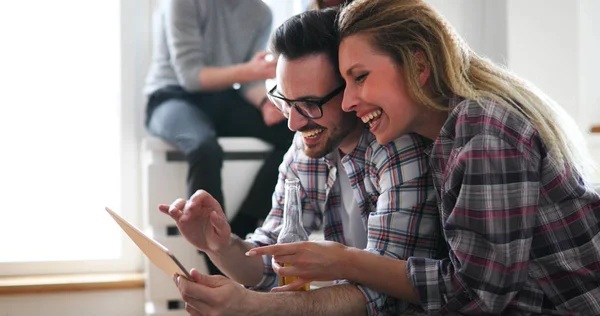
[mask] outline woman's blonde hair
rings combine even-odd
[[[455,95],[478,101],[487,98],[494,100],[507,107],[516,114],[529,120],[536,128],[548,150],[558,161],[563,168],[568,164],[575,168],[584,179],[590,176],[594,169],[593,164],[583,137],[575,123],[557,103],[529,83],[517,77],[507,70],[476,54],[460,37],[438,12],[422,0],[356,0],[343,9],[339,17],[340,39],[353,35],[365,34],[372,45],[379,51],[389,56],[402,68],[410,96],[418,103],[434,109],[448,111],[448,101]],[[428,96],[418,83],[419,63],[423,62],[415,59],[423,56],[430,70],[429,89],[433,92],[433,96]]]

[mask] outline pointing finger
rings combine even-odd
[[[279,255],[279,256],[296,254],[298,245],[294,243],[288,244],[282,244],[272,245],[254,248],[250,250],[246,253],[247,256],[270,255]]]

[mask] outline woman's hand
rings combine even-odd
[[[272,262],[274,271],[281,277],[297,276],[299,279],[291,284],[280,287],[274,288],[273,291],[281,291],[294,290],[298,288],[303,284],[313,281],[328,281],[342,279],[346,278],[345,268],[350,260],[351,248],[339,243],[330,241],[322,241],[318,242],[301,242],[285,244],[280,244],[261,247],[251,249],[247,254],[248,256],[269,255],[273,256]]]

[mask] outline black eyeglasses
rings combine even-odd
[[[295,107],[299,114],[300,114],[306,118],[313,119],[321,118],[323,115],[322,106],[345,89],[345,84],[343,84],[319,100],[290,100],[274,94],[277,88],[276,84],[267,94],[271,102],[283,113],[287,119],[293,107]]]

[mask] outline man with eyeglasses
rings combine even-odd
[[[428,176],[425,149],[428,144],[417,136],[405,136],[382,147],[354,113],[345,113],[341,107],[344,85],[337,67],[337,33],[335,27],[336,9],[321,11],[309,11],[291,18],[276,30],[272,43],[273,50],[278,56],[277,85],[267,93],[271,101],[288,119],[288,128],[298,132],[279,169],[279,178],[273,197],[273,208],[264,223],[246,242],[232,235],[218,203],[207,192],[199,191],[188,201],[176,200],[172,205],[161,205],[158,209],[172,217],[187,240],[208,254],[218,267],[229,277],[200,275],[196,270],[192,271],[193,282],[180,277],[175,279],[190,315],[216,314],[221,315],[360,315],[395,314],[414,311],[418,308],[361,285],[339,280],[337,284],[306,292],[260,293],[277,285],[276,271],[281,267],[268,256],[252,256],[252,248],[275,244],[282,225],[285,179],[299,178],[302,188],[303,223],[308,234],[323,225],[326,242],[303,242],[304,249],[319,254],[335,255],[338,251],[366,251],[395,258],[414,256],[434,257],[440,241],[439,220],[431,180]],[[256,291],[240,287],[236,282],[240,283]]]

